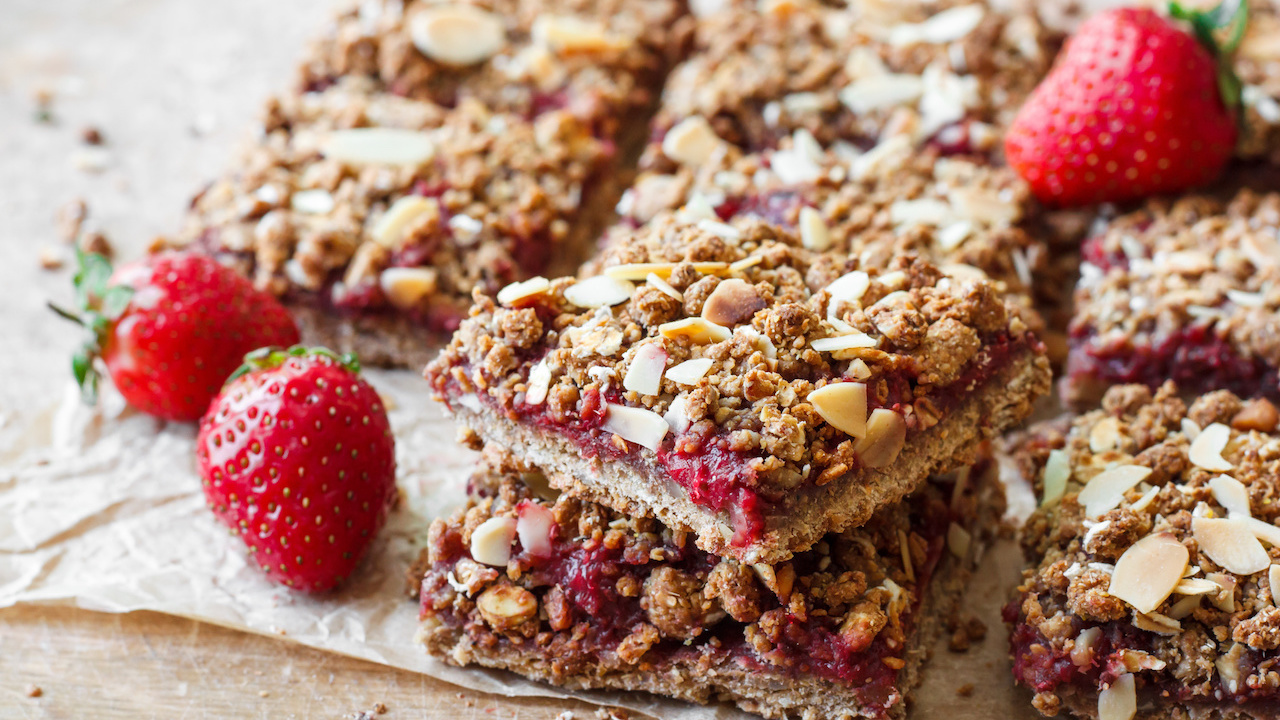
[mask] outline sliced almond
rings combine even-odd
[[[393,249],[399,247],[403,240],[405,230],[413,222],[427,213],[440,211],[435,198],[426,198],[419,195],[407,195],[396,200],[378,220],[369,234],[373,241],[384,247]]]
[[[886,73],[858,78],[839,92],[839,99],[844,105],[858,114],[865,114],[878,110],[916,103],[924,92],[923,80],[919,75]]]
[[[867,389],[865,384],[858,382],[832,382],[808,394],[808,400],[823,419],[837,429],[856,438],[865,438],[868,428],[867,401]]]
[[[1215,583],[1206,579],[1196,578],[1184,578],[1178,583],[1173,592],[1180,595],[1193,596],[1203,595],[1213,593],[1217,593],[1221,588]]]
[[[1272,564],[1269,569],[1268,574],[1268,586],[1271,597],[1271,601],[1274,606],[1280,607],[1280,564]]]
[[[961,40],[978,27],[985,15],[985,10],[981,3],[956,7],[936,13],[923,22],[913,24],[903,23],[893,26],[890,32],[889,41],[891,45],[902,46],[919,43],[940,44]]]
[[[691,425],[691,421],[688,415],[686,403],[687,399],[685,395],[679,395],[670,404],[663,418],[673,432],[680,434],[686,431]]]
[[[481,563],[497,567],[505,567],[511,555],[511,547],[517,532],[517,523],[515,518],[507,517],[491,517],[483,522],[472,531],[470,549],[472,558]]]
[[[408,22],[409,34],[413,43],[422,54],[441,63],[457,66],[468,66],[481,62],[498,53],[506,43],[504,23],[500,17],[475,6],[459,4],[431,5],[411,16]]]
[[[1097,627],[1090,627],[1081,631],[1075,639],[1070,655],[1073,664],[1079,667],[1089,667],[1093,661],[1095,649],[1102,633],[1101,628]]]
[[[512,283],[503,288],[497,295],[497,300],[504,305],[512,305],[522,300],[546,293],[550,288],[550,281],[544,277],[538,276],[525,281]]]
[[[634,39],[611,32],[601,23],[576,16],[543,13],[535,20],[531,33],[536,43],[562,54],[579,53],[596,53],[623,50],[634,44]]]
[[[832,243],[831,233],[821,213],[812,207],[806,206],[801,208],[799,215],[799,228],[803,247],[820,252],[829,249]]]
[[[1093,425],[1089,434],[1089,444],[1091,452],[1096,454],[1116,449],[1120,439],[1120,432],[1119,419],[1113,416],[1107,416]]]
[[[661,279],[667,279],[678,265],[674,263],[635,263],[618,265],[605,268],[604,274],[612,278],[634,281],[645,280],[650,273]],[[729,264],[724,262],[697,262],[691,264],[695,271],[705,275],[718,274],[722,273],[728,269]]]
[[[404,129],[371,127],[331,131],[321,142],[319,148],[326,158],[351,165],[381,164],[385,165],[416,166],[426,163],[434,157],[436,149],[435,141],[429,133]]]
[[[706,344],[725,341],[731,338],[732,334],[728,328],[712,323],[701,317],[696,317],[665,323],[658,327],[659,333],[664,337],[675,339],[687,336],[694,344]]]
[[[623,378],[623,387],[627,390],[636,392],[642,395],[656,395],[660,392],[661,381],[668,356],[666,352],[660,344],[652,342],[639,346]]]
[[[1246,523],[1237,518],[1224,518],[1193,517],[1192,522],[1192,533],[1200,548],[1209,558],[1229,572],[1239,575],[1248,575],[1259,572],[1269,567],[1271,558]]]
[[[606,431],[651,450],[657,450],[670,428],[666,420],[661,416],[650,410],[609,403],[606,417],[601,427]]]
[[[1069,454],[1065,451],[1060,449],[1056,449],[1049,452],[1043,475],[1043,498],[1041,502],[1041,507],[1047,507],[1060,500],[1064,494],[1072,473]]]
[[[1133,674],[1125,673],[1120,675],[1107,687],[1100,691],[1098,698],[1098,720],[1132,720],[1136,713],[1137,705],[1135,682]]]
[[[765,308],[766,303],[754,286],[740,279],[732,278],[721,281],[706,299],[702,309],[702,318],[719,326],[730,327],[750,321],[758,311]]]
[[[1209,485],[1215,500],[1227,510],[1229,517],[1251,517],[1250,501],[1248,492],[1244,485],[1234,478],[1226,475],[1219,475],[1210,480]]]
[[[1151,468],[1137,465],[1122,465],[1105,470],[1093,477],[1078,495],[1077,501],[1084,506],[1087,517],[1096,517],[1119,506],[1124,498],[1124,493],[1138,484],[1151,474]]]
[[[552,549],[551,539],[552,529],[555,525],[554,515],[550,509],[540,503],[526,501],[520,503],[517,509],[517,517],[516,530],[522,547],[524,551],[535,556],[543,557],[550,556]]]
[[[862,271],[853,271],[835,280],[824,289],[831,295],[827,313],[831,314],[831,308],[839,302],[846,302],[859,305],[861,299],[865,294],[870,285],[871,280],[868,274]]]
[[[857,348],[876,348],[879,343],[878,339],[856,330],[852,333],[817,339],[811,342],[811,347],[817,352],[833,352]]]
[[[1221,454],[1230,439],[1230,428],[1222,423],[1213,423],[1201,431],[1191,443],[1188,454],[1190,461],[1198,467],[1213,472],[1225,472],[1232,469],[1233,465],[1225,460]]]
[[[525,396],[525,403],[534,406],[542,404],[548,395],[552,374],[544,359],[533,366],[530,371]]]
[[[332,194],[323,189],[295,191],[290,198],[290,206],[294,211],[306,214],[325,215],[332,211],[336,204]]]
[[[483,592],[476,600],[477,609],[484,620],[489,626],[500,632],[513,629],[538,616],[538,605],[536,596],[522,587],[505,583],[491,586]]]
[[[656,274],[651,272],[645,278],[645,283],[651,286],[678,301],[683,302],[683,294]]]
[[[884,467],[894,462],[905,445],[907,427],[903,416],[894,411],[883,408],[878,408],[872,412],[867,422],[867,435],[856,444],[854,449],[863,465],[870,468]]]
[[[1148,614],[1140,613],[1135,613],[1133,620],[1134,626],[1143,631],[1168,636],[1178,635],[1182,631],[1181,622],[1169,616],[1159,613],[1153,612]]]
[[[716,133],[706,119],[701,116],[692,116],[673,126],[664,136],[661,146],[664,155],[678,163],[695,167],[707,164],[725,143]]]
[[[1254,518],[1239,518],[1250,530],[1254,536],[1263,542],[1276,547],[1280,547],[1280,528],[1270,523]]]
[[[666,373],[667,379],[682,385],[696,385],[705,376],[715,362],[708,358],[696,358],[681,363],[669,369]]]
[[[952,522],[948,527],[947,542],[948,548],[953,555],[959,559],[964,560],[968,558],[969,551],[972,545],[972,536],[970,532],[956,523]]]
[[[1183,435],[1187,438],[1189,442],[1194,441],[1198,436],[1201,430],[1198,424],[1193,420],[1189,418],[1182,418],[1180,422],[1180,428]]]
[[[743,259],[736,261],[730,264],[728,268],[729,273],[739,273],[761,264],[764,258],[759,255],[751,255]]]
[[[1171,605],[1168,614],[1169,617],[1176,620],[1181,620],[1191,615],[1194,611],[1200,607],[1203,595],[1188,595]],[[1215,586],[1214,593],[1220,589]]]
[[[630,281],[619,279],[605,275],[600,275],[583,280],[572,285],[565,289],[564,294],[565,299],[578,307],[587,308],[610,307],[620,304],[629,300],[635,288]]]
[[[1189,558],[1188,550],[1169,531],[1151,534],[1137,541],[1124,552],[1116,563],[1107,593],[1124,601],[1142,613],[1151,613],[1165,601],[1181,581]]]
[[[405,310],[419,307],[424,299],[435,293],[437,286],[437,274],[433,268],[392,267],[382,271],[379,277],[379,284],[388,301],[397,308]]]
[[[1211,599],[1215,607],[1224,612],[1235,612],[1235,590],[1239,581],[1232,575],[1225,573],[1211,573],[1206,575],[1206,579],[1214,582],[1219,585],[1220,589]]]

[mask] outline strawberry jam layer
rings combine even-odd
[[[1193,326],[1176,329],[1157,341],[1123,337],[1103,343],[1088,328],[1073,333],[1067,368],[1069,382],[1080,387],[1140,382],[1154,389],[1168,380],[1174,380],[1182,391],[1197,394],[1219,389],[1231,390],[1242,397],[1265,396],[1280,400],[1280,372],[1258,357],[1245,357],[1238,352],[1228,339],[1218,336],[1211,327]]]
[[[1015,681],[1038,693],[1045,692],[1056,693],[1068,688],[1090,695],[1111,684],[1120,675],[1130,672],[1123,658],[1125,651],[1151,652],[1152,636],[1139,630],[1126,620],[1096,625],[1102,632],[1094,643],[1086,665],[1077,665],[1068,652],[1056,650],[1039,630],[1019,617],[1018,602],[1014,601],[1005,607],[1003,612],[1006,623],[1015,624],[1010,636],[1010,645]],[[1207,687],[1201,684],[1189,685],[1165,673],[1142,670],[1135,674],[1141,692],[1185,703],[1211,705],[1215,699],[1242,706],[1256,704],[1272,708],[1280,696],[1280,689],[1262,684],[1254,688],[1241,681],[1233,693],[1224,686],[1220,673],[1213,673]],[[1241,679],[1263,671],[1280,669],[1280,658],[1267,656],[1257,650],[1245,649],[1235,663]],[[1069,637],[1074,637],[1091,626],[1073,617]]]

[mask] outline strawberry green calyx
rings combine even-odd
[[[113,269],[109,259],[99,253],[89,253],[76,249],[77,270],[73,278],[76,300],[75,310],[68,310],[49,302],[49,307],[59,316],[76,323],[88,331],[88,337],[72,357],[73,373],[84,401],[90,405],[96,400],[99,381],[99,375],[94,366],[94,360],[101,355],[104,340],[114,322],[120,318],[128,307],[135,291],[130,286],[109,284]]]
[[[312,356],[321,356],[329,358],[356,375],[360,375],[361,367],[356,354],[350,353],[339,354],[325,347],[310,347],[300,344],[284,349],[277,347],[263,347],[245,354],[243,364],[227,379],[226,385],[249,373],[279,367],[289,359]]]
[[[1241,105],[1242,85],[1233,68],[1233,57],[1242,40],[1248,25],[1248,2],[1244,0],[1224,0],[1211,10],[1205,11],[1185,8],[1178,2],[1170,3],[1169,10],[1171,17],[1189,22],[1196,38],[1216,60],[1219,91],[1225,106],[1236,114]],[[1219,41],[1219,34],[1225,30],[1225,38]]]

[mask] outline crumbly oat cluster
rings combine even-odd
[[[952,0],[917,2],[885,2],[865,0],[836,4],[782,0],[709,0],[690,4],[698,18],[695,53],[669,77],[656,127],[664,131],[691,117],[705,117],[724,140],[754,150],[770,147],[799,128],[807,129],[825,145],[841,139],[865,146],[874,145],[887,130],[961,151],[999,152],[999,128],[1004,127],[1050,65],[1059,41],[1043,28],[1033,12],[1001,13],[983,3]]]
[[[888,507],[862,528],[828,536],[809,551],[779,565],[749,565],[696,550],[691,537],[646,518],[624,514],[547,489],[545,477],[505,455],[488,451],[471,483],[473,501],[450,517],[434,520],[418,578],[424,620],[437,626],[464,627],[473,644],[484,648],[507,642],[555,660],[555,676],[598,675],[619,667],[660,671],[679,647],[709,660],[723,654],[741,654],[776,671],[814,673],[850,683],[839,675],[865,666],[863,681],[901,669],[924,589],[945,550],[965,561],[976,543],[966,528],[979,511],[978,482],[957,489],[949,479],[938,479],[907,501]]]
[[[665,216],[605,250],[599,261],[601,274],[584,279],[534,280],[504,289],[497,297],[481,296],[449,346],[426,371],[438,395],[452,404],[480,403],[511,415],[537,413],[553,424],[568,425],[604,415],[603,428],[619,451],[659,450],[670,429],[678,446],[685,438],[726,439],[728,451],[741,456],[765,500],[775,502],[800,486],[822,486],[859,468],[890,466],[911,433],[930,429],[958,402],[976,381],[975,369],[1009,360],[992,354],[997,344],[1027,352],[1028,329],[989,282],[948,277],[924,261],[905,255],[887,266],[864,266],[846,255],[810,251],[791,233],[753,218],[687,223]]]
[[[1255,0],[1249,3],[1249,23],[1246,34],[1236,55],[1235,69],[1243,84],[1243,98],[1244,112],[1237,155],[1245,159],[1262,159],[1274,164],[1280,163],[1280,12],[1274,3],[1263,0]]]
[[[1166,702],[1198,703],[1262,701],[1273,708],[1280,691],[1280,618],[1276,593],[1280,580],[1280,413],[1267,399],[1245,400],[1221,390],[1184,403],[1171,383],[1154,392],[1141,385],[1116,386],[1106,394],[1102,408],[1077,418],[1067,426],[1060,422],[1036,428],[1014,448],[1023,475],[1033,480],[1042,504],[1027,526],[1023,545],[1036,566],[1026,572],[1018,601],[1007,610],[1014,629],[1015,676],[1037,692],[1035,706],[1049,716],[1080,692],[1087,698],[1102,690],[1104,705],[1138,695],[1164,697]]]
[[[1081,281],[1076,292],[1076,314],[1071,324],[1072,346],[1069,368],[1072,400],[1089,399],[1098,385],[1115,382],[1143,382],[1153,387],[1172,378],[1191,391],[1223,386],[1243,393],[1278,393],[1274,369],[1280,366],[1280,267],[1280,195],[1243,190],[1227,203],[1208,196],[1188,196],[1177,200],[1153,199],[1142,209],[1109,221],[1104,232],[1085,241]]]

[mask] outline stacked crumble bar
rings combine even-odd
[[[1017,599],[1005,609],[1011,626],[1015,678],[1035,692],[1035,707],[1050,717],[1065,709],[1080,717],[1127,718],[1140,710],[1142,718],[1270,718],[1280,706],[1280,540],[1280,434],[1276,433],[1280,413],[1267,399],[1245,401],[1228,391],[1214,391],[1185,403],[1171,383],[1154,392],[1141,385],[1117,386],[1107,392],[1101,409],[1076,418],[1070,425],[1039,426],[1014,448],[1025,475],[1034,479],[1043,505],[1028,525],[1024,542],[1030,564]]]

